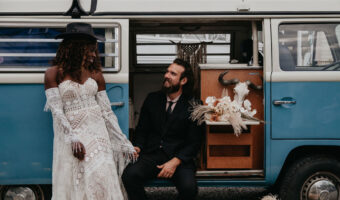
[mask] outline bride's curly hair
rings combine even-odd
[[[59,81],[63,80],[66,75],[70,75],[73,80],[80,82],[81,80],[81,69],[83,62],[84,56],[87,56],[89,52],[95,48],[96,56],[94,59],[94,62],[89,65],[84,65],[85,69],[91,72],[97,72],[101,71],[101,67],[97,44],[96,40],[92,40],[88,38],[65,38],[60,44],[55,57],[52,62],[53,65],[57,66],[60,73],[58,79]]]

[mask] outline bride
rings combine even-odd
[[[53,62],[54,66],[49,68],[45,74],[45,92],[47,100],[45,110],[52,111],[54,134],[52,188],[52,200],[114,200],[127,199],[125,191],[121,182],[121,175],[126,165],[138,156],[133,146],[120,129],[117,118],[111,109],[111,105],[105,90],[105,81],[103,77],[97,47],[97,39],[103,40],[95,35],[90,24],[82,23],[69,23],[66,28],[66,32],[59,35],[55,38],[63,38]]]

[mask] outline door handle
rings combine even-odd
[[[124,106],[124,102],[111,102],[111,106],[115,106],[120,107]]]
[[[288,101],[290,100],[274,100],[273,103],[275,105],[290,104],[296,104],[296,101],[294,100]]]

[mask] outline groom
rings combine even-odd
[[[193,160],[196,156],[200,146],[203,130],[194,122],[189,119],[190,113],[190,106],[189,101],[192,97],[194,81],[193,74],[190,64],[180,59],[175,59],[172,64],[168,67],[164,77],[163,87],[161,91],[150,93],[147,97],[142,107],[139,122],[136,128],[135,141],[135,148],[140,157],[136,163],[128,165],[123,174],[122,179],[130,200],[142,200],[147,199],[144,188],[146,182],[157,177],[171,180],[178,190],[180,199],[187,200],[195,199],[198,191],[195,176],[196,168]]]

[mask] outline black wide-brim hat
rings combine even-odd
[[[91,24],[78,22],[75,22],[67,24],[65,32],[57,35],[55,38],[56,39],[60,39],[60,38],[64,39],[69,38],[86,37],[90,39],[96,40],[105,41],[105,38],[100,36],[97,36],[95,35],[92,27]]]

